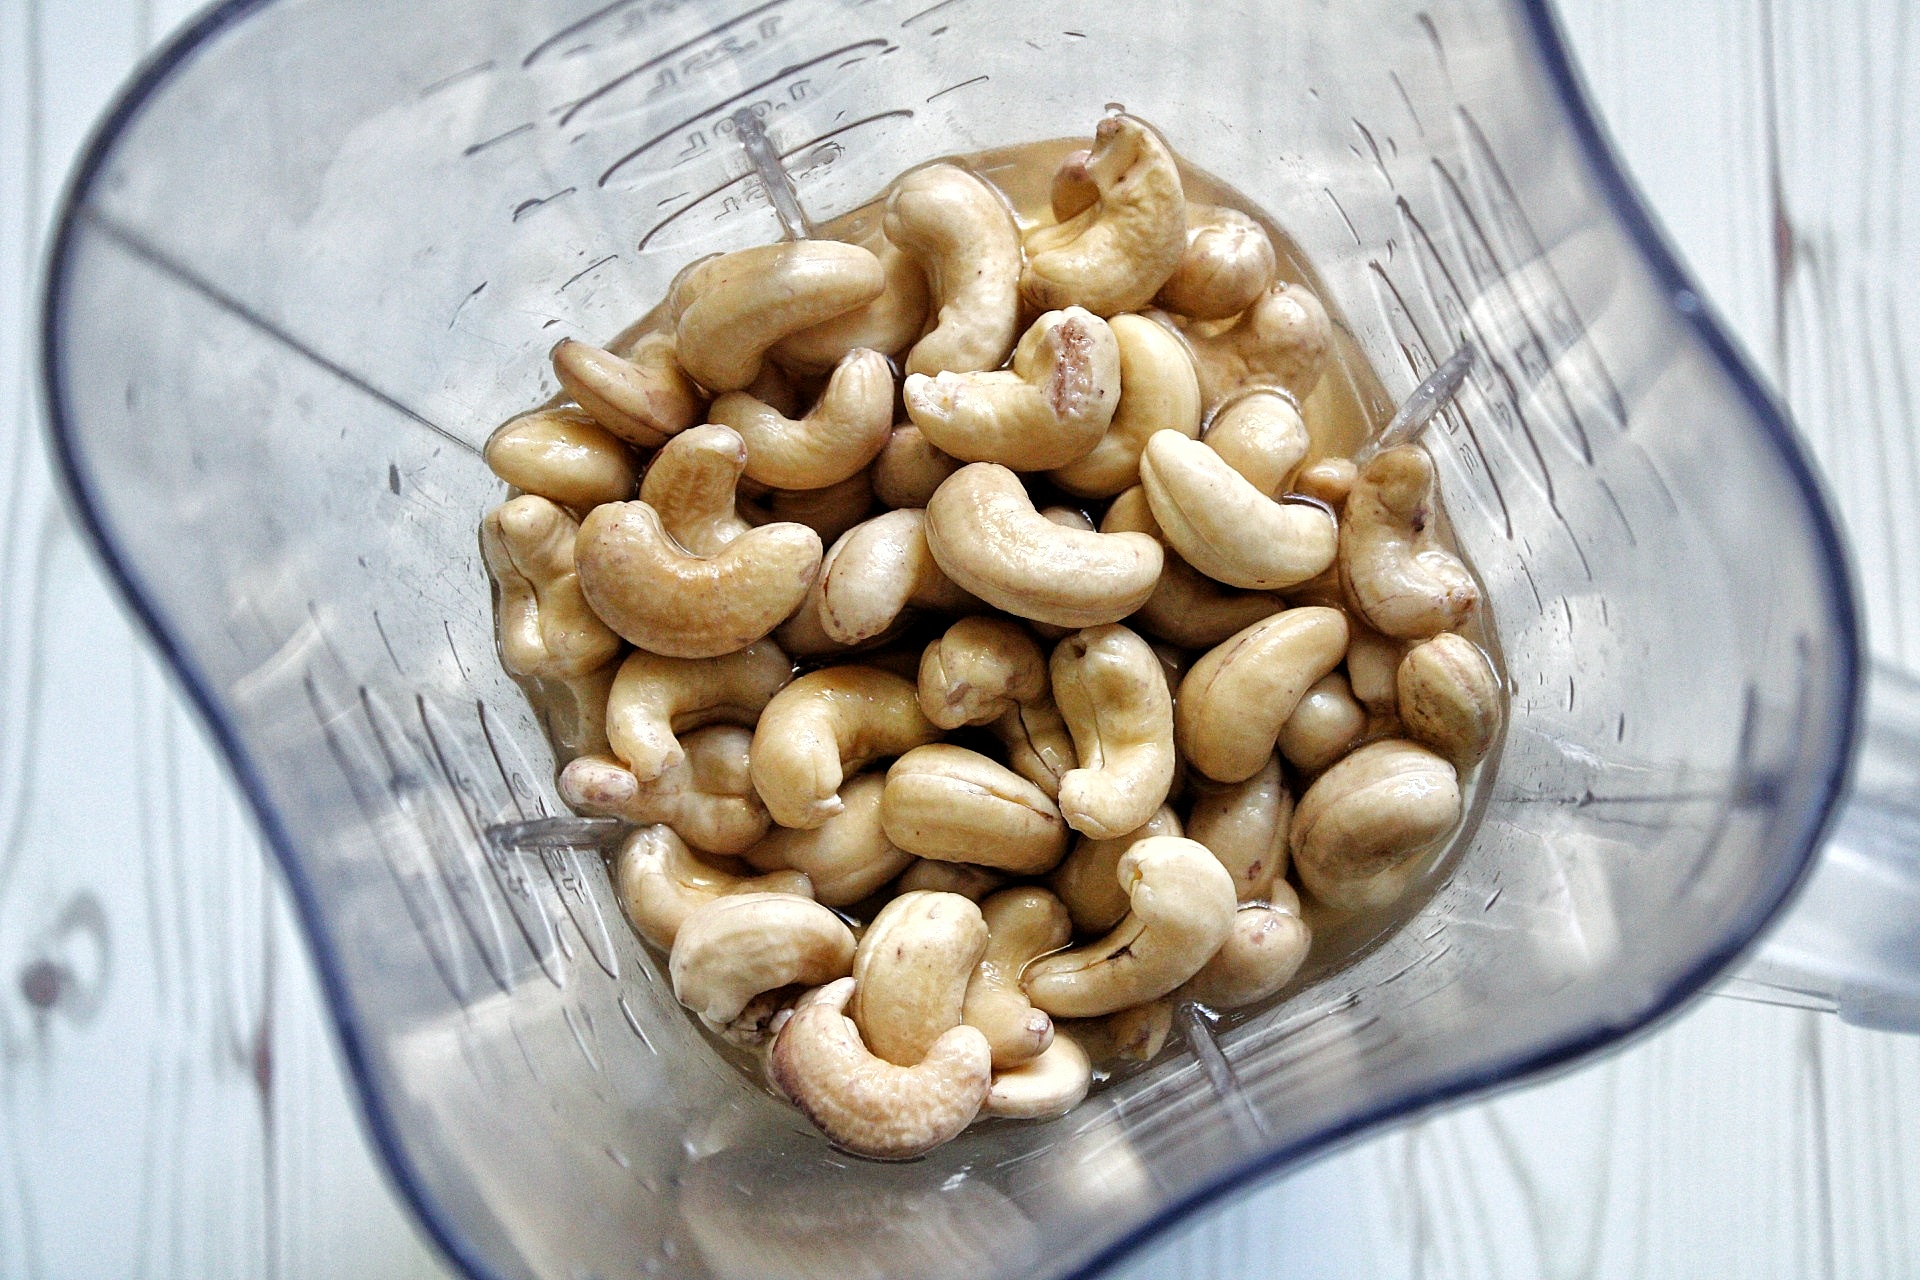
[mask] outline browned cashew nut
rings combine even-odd
[[[648,448],[656,447],[698,421],[706,400],[679,365],[672,335],[652,331],[639,339],[624,357],[573,339],[562,340],[551,352],[551,363],[564,390],[601,426],[630,443]]]
[[[738,652],[713,659],[678,659],[640,651],[628,655],[613,683],[606,711],[607,735],[614,751],[641,784],[659,777],[680,761],[684,754],[675,734],[716,722],[752,725],[768,702],[792,677],[792,664],[772,641],[760,641]]]
[[[1453,829],[1461,816],[1461,799],[1453,766],[1427,749],[1405,740],[1391,739],[1365,745],[1323,773],[1301,798],[1289,837],[1294,863],[1304,887],[1323,903],[1342,910],[1360,910],[1387,905],[1403,892],[1407,883],[1399,872]]]
[[[1277,266],[1275,250],[1264,229],[1248,215],[1228,207],[1187,202],[1186,209],[1186,243],[1176,268],[1155,297],[1156,305],[1197,320],[1218,320],[1235,316],[1254,304],[1270,285]]]
[[[1436,516],[1433,463],[1417,445],[1385,450],[1366,465],[1347,501],[1341,526],[1339,560],[1341,582],[1350,600],[1371,625],[1386,635],[1402,639],[1419,639],[1461,627],[1480,598],[1477,586],[1461,561],[1439,543],[1434,526]]]
[[[750,751],[753,781],[775,822],[793,828],[816,828],[846,807],[837,792],[846,774],[875,759],[898,755],[939,738],[939,731],[920,711],[915,686],[907,680],[871,667],[849,665],[822,669],[798,678],[775,695],[761,714]]]
[[[1353,695],[1348,679],[1336,670],[1311,685],[1291,716],[1282,726],[1276,741],[1281,754],[1297,768],[1312,774],[1324,769],[1344,755],[1367,728],[1368,712]],[[1357,637],[1349,645],[1350,662]]]
[[[909,607],[953,611],[978,606],[978,602],[944,573],[931,554],[926,533],[926,514],[920,510],[904,509],[884,513],[855,526],[837,540],[826,556],[819,580],[817,609],[825,634],[839,644],[852,645],[883,635]]]
[[[865,347],[891,357],[901,353],[921,335],[929,313],[929,285],[924,271],[914,256],[876,235],[865,243],[877,255],[885,280],[883,292],[870,303],[781,339],[770,351],[773,359],[801,374],[818,375],[833,369],[849,353]]]
[[[1143,639],[1124,626],[1108,625],[1083,629],[1058,643],[1049,662],[1054,699],[1071,733],[1080,765],[1063,778],[1059,792],[1060,813],[1074,829],[1099,838],[1111,838],[1139,828],[1167,798],[1175,774],[1173,701],[1159,659]]]
[[[990,1048],[979,1031],[963,1024],[944,1033],[914,1067],[896,1066],[870,1053],[862,1043],[856,1024],[842,1013],[853,993],[854,981],[844,978],[804,997],[775,1040],[768,1066],[773,1083],[835,1144],[852,1153],[878,1159],[911,1159],[951,1139],[971,1123],[986,1098],[991,1078]]]
[[[1233,784],[1196,784],[1200,791],[1189,814],[1186,835],[1208,847],[1232,876],[1240,902],[1267,901],[1274,892],[1290,892],[1281,881],[1288,864],[1287,840],[1295,802],[1284,782],[1278,758],[1272,758],[1252,777]]]
[[[1023,238],[1029,258],[1020,278],[1021,293],[1031,306],[1041,310],[1076,305],[1103,316],[1138,310],[1147,304],[1174,271],[1186,247],[1185,198],[1172,152],[1151,128],[1135,117],[1114,114],[1099,122],[1086,169],[1098,192],[1096,203],[1066,221],[1033,229]]]
[[[640,827],[623,842],[613,860],[613,882],[629,920],[647,941],[663,949],[673,949],[681,925],[697,909],[721,897],[741,893],[774,893],[805,898],[811,893],[806,875],[786,870],[754,878],[741,877],[699,860],[676,832],[664,824]]]
[[[1138,483],[1140,456],[1151,434],[1167,428],[1198,437],[1201,415],[1199,385],[1192,358],[1183,341],[1162,325],[1139,315],[1118,315],[1109,324],[1117,345],[1120,389],[1118,403],[1105,432],[1085,457],[1049,472],[1051,479],[1067,492],[1086,497],[1109,497]]]
[[[1143,826],[1106,840],[1082,835],[1066,858],[1050,877],[1049,885],[1068,909],[1075,931],[1091,936],[1113,928],[1125,915],[1129,906],[1127,893],[1118,880],[1118,862],[1135,843],[1151,836],[1183,836],[1182,824],[1172,808],[1163,804]]]
[[[925,508],[941,483],[963,464],[935,447],[916,424],[908,423],[895,426],[871,468],[873,492],[889,508]]]
[[[1051,1018],[1033,1007],[1019,981],[1024,968],[1034,959],[1065,947],[1071,938],[1071,926],[1066,907],[1052,894],[1038,887],[1024,886],[999,891],[979,904],[989,934],[987,945],[969,981],[963,1003],[962,1020],[982,1031],[991,1046],[994,1068],[1003,1069],[1034,1058],[1046,1049],[1055,1035]]]
[[[712,556],[753,527],[738,512],[737,486],[746,462],[746,448],[739,434],[726,426],[708,424],[691,428],[672,438],[654,457],[640,485],[639,499],[654,508],[663,529],[687,551],[697,556]]]
[[[888,839],[881,821],[881,808],[886,780],[883,774],[871,773],[850,778],[837,792],[844,808],[817,828],[803,829],[776,827],[743,854],[747,861],[760,870],[789,869],[806,874],[813,881],[813,896],[826,906],[848,906],[871,896],[915,862],[914,856],[898,848]]]
[[[508,484],[577,510],[586,510],[600,503],[625,500],[633,496],[637,475],[632,457],[622,440],[577,409],[550,409],[527,414],[511,420],[494,433],[484,448],[488,466]]]
[[[1333,565],[1340,541],[1334,516],[1323,507],[1302,502],[1276,501],[1262,492],[1209,446],[1174,431],[1159,431],[1150,438],[1140,460],[1140,477],[1155,519],[1168,543],[1199,571],[1229,585],[1258,590],[1281,589],[1307,581]]]
[[[1313,292],[1298,284],[1282,283],[1265,293],[1231,325],[1222,329],[1205,323],[1186,329],[1200,378],[1203,401],[1210,407],[1221,403],[1236,390],[1252,386],[1278,386],[1303,403],[1319,381],[1331,347],[1331,325],[1324,308]]]
[[[683,741],[685,758],[658,778],[644,784],[616,760],[586,755],[568,763],[558,783],[562,798],[577,811],[612,816],[638,824],[665,823],[692,847],[722,855],[741,854],[766,835],[771,820],[750,781],[748,758],[751,731],[741,726],[716,725],[689,733]]]
[[[806,897],[783,893],[754,892],[724,895],[694,909],[681,921],[669,960],[669,974],[676,997],[716,1032],[730,1028],[758,995],[789,985],[818,985],[851,973],[856,942],[850,929],[832,911]]]
[[[940,728],[950,730],[966,725],[987,725],[1022,705],[1038,702],[1048,695],[1047,659],[1029,632],[1011,619],[983,615],[960,619],[924,650],[918,670],[918,693],[923,712]]]
[[[1499,680],[1484,652],[1465,638],[1446,631],[1409,649],[1397,671],[1398,712],[1409,734],[1445,756],[1460,769],[1469,766],[1488,752],[1500,727],[1502,696]]]
[[[889,770],[881,817],[888,837],[900,847],[925,858],[982,865],[1022,875],[1041,874],[1053,868],[1065,854],[1070,835],[1058,809],[1040,788],[982,754],[941,742],[916,748],[901,756]]]
[[[706,259],[684,270],[668,292],[681,365],[696,382],[716,393],[746,388],[760,372],[765,351],[783,338],[872,301],[884,290],[885,274],[877,257],[866,248],[832,241],[800,240],[753,247]]]
[[[934,327],[914,345],[905,365],[909,375],[998,369],[1012,349],[1018,328],[1021,246],[1011,210],[994,189],[970,173],[949,164],[931,164],[900,177],[888,198],[884,226],[889,241],[916,257],[929,279],[935,312]]]
[[[1311,930],[1300,915],[1298,899],[1291,888],[1281,883],[1275,903],[1243,906],[1237,911],[1225,942],[1201,970],[1175,993],[1177,999],[1192,1000],[1220,1011],[1238,1008],[1272,997],[1291,981],[1304,962],[1311,947]]]
[[[757,482],[788,490],[818,489],[846,480],[871,462],[885,443],[891,428],[894,384],[890,364],[880,352],[862,349],[849,353],[835,369],[819,399],[805,417],[795,420],[744,390],[719,395],[709,410],[709,420],[738,430],[747,450],[746,474]]]
[[[854,994],[848,1010],[870,1051],[889,1062],[908,1067],[920,1061],[943,1033],[960,1024],[967,985],[988,943],[988,929],[978,905],[956,893],[906,893],[888,902],[873,919],[861,939],[853,961]]]
[[[576,522],[561,507],[543,497],[528,495],[512,500],[487,514],[481,526],[483,556],[499,587],[499,635],[503,666],[514,675],[560,680],[583,676],[609,663],[620,650],[619,637],[594,613],[581,589],[575,561]]]
[[[1127,622],[1160,639],[1188,648],[1207,648],[1282,609],[1286,603],[1278,594],[1231,589],[1199,572],[1173,551],[1165,549],[1162,571],[1149,598]],[[1102,533],[1140,532],[1165,542],[1157,522],[1153,516],[1144,486],[1136,485],[1117,495],[1099,525]]]
[[[1348,637],[1347,619],[1337,610],[1315,606],[1288,609],[1229,638],[1196,661],[1182,682],[1176,706],[1176,739],[1188,764],[1220,782],[1238,782],[1258,774],[1272,756],[1280,729],[1311,685],[1336,667],[1345,651]]]
[[[798,607],[818,572],[823,549],[816,532],[796,524],[770,524],[741,535],[710,558],[689,554],[663,529],[658,514],[647,503],[635,501],[597,506],[581,525],[576,554],[581,585],[589,605],[614,631],[638,647],[667,656],[694,658],[719,656],[736,651],[767,635]]]

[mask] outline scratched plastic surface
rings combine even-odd
[[[379,1146],[431,1230],[475,1274],[499,1277],[774,1276],[1055,1277],[1093,1268],[1253,1171],[1285,1167],[1356,1129],[1599,1047],[1672,1007],[1721,968],[1790,890],[1832,798],[1851,724],[1857,638],[1835,536],[1784,428],[1656,250],[1568,108],[1546,20],[1525,5],[1225,0],[1207,5],[768,0],[758,3],[288,0],[216,12],[137,87],[83,175],[54,269],[50,382],[64,460],[111,558],[218,731],[287,868]],[[563,334],[606,338],[632,321],[688,258],[780,234],[727,120],[741,106],[758,112],[816,219],[864,202],[904,167],[934,156],[1083,131],[1115,100],[1160,125],[1191,162],[1232,182],[1298,240],[1396,398],[1470,337],[1481,356],[1458,399],[1428,431],[1457,535],[1483,576],[1515,681],[1512,719],[1474,836],[1418,917],[1368,955],[1258,1018],[1222,1031],[1188,1018],[1190,1046],[1054,1124],[981,1129],[906,1168],[851,1162],[708,1051],[619,917],[594,847],[566,835],[542,733],[496,661],[474,524],[501,491],[476,452],[492,425],[554,390],[544,353]]]

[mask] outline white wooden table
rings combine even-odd
[[[178,0],[0,0],[0,628],[0,1277],[440,1276],[446,1273],[373,1162],[323,1021],[308,958],[257,836],[191,715],[105,583],[64,510],[47,468],[34,386],[32,316],[46,230],[71,158],[121,77],[189,12]],[[1861,1032],[1815,1013],[1710,998],[1629,1049],[1551,1081],[1374,1137],[1206,1218],[1129,1267],[1129,1276],[1290,1278],[1920,1277],[1920,1041]],[[1920,213],[1920,43],[1920,6],[1871,0],[1562,0],[1563,17],[1595,98],[1631,171],[1720,312],[1792,405],[1853,536],[1877,654],[1920,667],[1920,435],[1911,388],[1920,383]]]

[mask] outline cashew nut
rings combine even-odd
[[[711,659],[680,659],[637,650],[622,663],[612,686],[606,711],[607,735],[614,752],[641,783],[652,782],[683,759],[683,748],[674,735],[715,721],[752,725],[772,697],[792,679],[792,666],[786,655],[771,641],[760,641],[734,653]]]
[[[843,1013],[856,984],[844,978],[804,997],[776,1038],[768,1066],[773,1083],[835,1144],[852,1153],[879,1159],[911,1159],[949,1140],[971,1123],[985,1099],[991,1080],[990,1051],[983,1035],[964,1024],[944,1032],[914,1067],[896,1066],[868,1052],[853,1021]]]
[[[1405,889],[1405,877],[1394,874],[1445,836],[1461,818],[1461,799],[1454,766],[1425,748],[1398,738],[1365,745],[1328,769],[1308,789],[1299,802],[1290,836],[1293,860],[1303,886],[1322,902],[1337,909],[1358,910],[1387,905]]]
[[[1303,495],[1321,501],[1338,510],[1343,507],[1358,476],[1358,469],[1350,458],[1325,458],[1300,468],[1294,479],[1294,489]]]
[[[1022,296],[1038,310],[1078,305],[1104,317],[1145,307],[1174,271],[1186,247],[1185,198],[1172,152],[1151,128],[1135,117],[1116,114],[1100,121],[1085,170],[1099,191],[1096,203],[1068,220],[1029,231],[1024,238],[1029,260],[1019,279]]]
[[[1128,621],[1154,636],[1187,648],[1207,648],[1285,607],[1285,603],[1277,594],[1231,589],[1199,572],[1173,551],[1164,551],[1162,572],[1147,600]],[[1158,523],[1154,520],[1145,488],[1138,484],[1116,496],[1099,526],[1103,533],[1140,532],[1163,541]]]
[[[1151,836],[1179,836],[1185,833],[1173,808],[1163,804],[1141,827],[1106,840],[1082,835],[1066,858],[1050,877],[1049,885],[1068,909],[1075,931],[1094,936],[1112,928],[1127,914],[1129,899],[1118,878],[1118,862],[1135,843]]]
[[[1018,327],[1021,244],[1011,211],[994,189],[974,175],[949,164],[931,164],[900,177],[888,198],[884,223],[887,239],[916,258],[928,277],[936,310],[934,327],[912,347],[906,365],[907,373],[970,372],[999,368],[1013,347]]]
[[[867,517],[872,507],[872,481],[868,472],[861,471],[838,483],[813,490],[777,490],[768,497],[767,506],[771,519],[802,524],[815,530],[825,546],[829,546],[847,531]]]
[[[1273,391],[1255,389],[1232,399],[1216,412],[1203,438],[1205,443],[1258,491],[1269,498],[1283,494],[1289,480],[1309,451],[1310,437],[1299,410],[1291,399]]]
[[[979,866],[934,860],[918,859],[894,883],[894,893],[901,894],[914,891],[952,892],[977,903],[1006,884],[1006,875]]]
[[[1318,773],[1343,755],[1367,728],[1368,712],[1355,698],[1346,677],[1336,670],[1321,678],[1309,688],[1276,737],[1280,753],[1297,768],[1309,773]],[[1348,659],[1351,663],[1359,636],[1350,641]]]
[[[915,861],[912,855],[896,847],[886,836],[881,820],[881,805],[886,783],[885,776],[874,772],[849,779],[837,792],[844,808],[818,827],[803,830],[777,827],[743,854],[747,861],[761,870],[784,868],[805,873],[812,881],[814,898],[829,907],[849,906],[871,896]]]
[[[1117,876],[1130,897],[1131,910],[1116,928],[1096,943],[1038,959],[1026,968],[1022,983],[1036,1007],[1056,1017],[1097,1017],[1165,995],[1196,974],[1226,938],[1237,906],[1231,876],[1202,844],[1179,837],[1151,837],[1138,842],[1121,858]]]
[[[1293,799],[1284,782],[1278,760],[1270,757],[1264,766],[1252,776],[1238,783],[1209,785],[1201,788],[1188,817],[1186,835],[1209,848],[1233,877],[1239,902],[1265,901],[1275,892],[1290,892],[1281,880],[1288,866],[1287,838],[1294,809]]]
[[[1048,686],[1046,658],[1030,634],[1011,619],[983,615],[960,619],[924,650],[918,670],[918,694],[923,713],[940,728],[950,730],[966,725],[985,725],[1022,705],[1046,698]]]
[[[862,349],[851,352],[838,364],[813,409],[796,421],[748,392],[736,390],[719,396],[708,411],[710,421],[734,428],[746,444],[746,474],[758,482],[789,490],[819,489],[845,480],[867,466],[886,441],[891,428],[894,385],[888,359],[877,351]]]
[[[720,896],[691,910],[680,923],[669,959],[669,974],[676,997],[710,1028],[722,1032],[739,1018],[756,996],[792,984],[819,985],[851,973],[856,941],[850,929],[832,911],[809,898],[787,893],[751,892]]]
[[[878,244],[867,244],[876,253],[885,281],[882,293],[870,303],[780,339],[771,349],[773,359],[801,374],[818,375],[833,369],[848,354],[863,347],[892,357],[903,351],[921,335],[929,312],[929,288],[926,275],[916,258],[878,236]]]
[[[988,929],[979,907],[967,898],[951,893],[913,892],[892,899],[876,915],[861,938],[853,962],[854,995],[848,1010],[871,1053],[905,1067],[919,1062],[942,1034],[961,1023],[963,1000],[971,977],[988,943]]]
[[[935,560],[959,586],[1014,615],[1065,626],[1082,627],[1114,622],[1135,611],[1151,594],[1164,558],[1158,540],[1139,533],[1102,534],[1062,528],[1039,514],[1014,472],[992,463],[973,463],[959,470],[938,488],[927,509],[926,538]]]
[[[899,847],[926,858],[982,865],[1022,875],[1042,874],[1057,865],[1066,852],[1070,835],[1057,807],[1040,788],[984,755],[948,743],[919,746],[900,757],[889,770],[881,817],[888,836]]]
[[[1057,1032],[1045,1050],[1027,1062],[995,1072],[983,1109],[985,1114],[998,1117],[1037,1120],[1063,1116],[1086,1097],[1092,1082],[1092,1065],[1087,1053],[1069,1033]]]
[[[1141,456],[1140,477],[1155,519],[1168,543],[1199,571],[1229,585],[1253,589],[1279,589],[1307,581],[1333,564],[1340,543],[1333,514],[1316,504],[1273,500],[1206,444],[1170,430],[1154,433]]]
[[[748,759],[751,731],[739,726],[716,725],[689,733],[684,740],[684,759],[657,778],[644,784],[616,760],[587,755],[571,761],[559,776],[561,797],[578,811],[610,815],[638,824],[664,823],[695,848],[723,855],[740,854],[766,835],[771,820],[750,782]]]
[[[818,535],[804,526],[788,523],[766,525],[744,533],[709,558],[688,554],[663,528],[656,510],[642,501],[606,504],[594,509],[581,524],[576,553],[580,582],[589,605],[613,630],[636,646],[662,655],[693,658],[720,656],[743,648],[769,633],[798,607],[819,570],[822,548]]]
[[[672,334],[651,331],[640,338],[624,357],[573,339],[564,339],[551,351],[551,363],[564,391],[604,428],[632,444],[652,449],[699,420],[706,400],[679,365]]]
[[[1112,1056],[1139,1062],[1149,1062],[1160,1053],[1172,1029],[1173,1001],[1163,997],[1115,1012],[1104,1020],[1103,1029]]]
[[[1106,432],[1085,457],[1050,472],[1048,477],[1069,493],[1090,497],[1108,497],[1138,483],[1140,456],[1151,433],[1167,428],[1198,437],[1201,414],[1199,386],[1191,356],[1182,340],[1160,324],[1139,315],[1117,315],[1109,323],[1118,347],[1120,395]]]
[[[1049,697],[1008,712],[985,728],[1003,744],[1011,768],[1057,801],[1060,780],[1077,765],[1071,736],[1055,704]]]
[[[1345,662],[1352,692],[1372,717],[1395,718],[1398,713],[1397,690],[1397,672],[1406,647],[1402,642],[1381,634],[1363,624],[1353,627]]]
[[[1463,626],[1479,599],[1478,588],[1460,560],[1438,543],[1435,527],[1434,466],[1424,451],[1413,445],[1385,450],[1366,465],[1347,500],[1341,528],[1339,559],[1341,583],[1355,606],[1382,634],[1402,639],[1420,639]]]
[[[736,489],[746,461],[746,448],[738,433],[723,425],[700,425],[677,434],[655,455],[640,485],[639,498],[654,509],[665,532],[694,556],[712,556],[753,527],[739,513]]]
[[[1066,907],[1052,893],[1036,887],[1024,886],[999,891],[979,904],[988,930],[988,943],[968,983],[963,1004],[962,1020],[982,1031],[990,1045],[996,1071],[1033,1059],[1046,1049],[1055,1034],[1051,1018],[1033,1007],[1020,983],[1021,972],[1034,959],[1065,947],[1071,938],[1071,926]]]
[[[624,443],[582,411],[564,408],[533,412],[511,420],[495,432],[485,446],[485,459],[495,474],[514,487],[578,510],[586,510],[600,503],[626,500],[634,495],[636,475],[633,459]]]
[[[1254,304],[1272,282],[1277,264],[1274,248],[1265,230],[1248,215],[1228,207],[1188,202],[1185,209],[1185,246],[1177,265],[1158,293],[1155,304],[1194,319],[1217,320],[1235,316]]]
[[[1203,402],[1210,407],[1220,404],[1235,391],[1248,386],[1277,386],[1292,395],[1297,402],[1304,402],[1317,384],[1331,349],[1331,324],[1319,299],[1301,284],[1282,283],[1264,293],[1238,320],[1223,328],[1201,322],[1185,330],[1199,373]]]
[[[902,388],[905,411],[935,447],[961,460],[998,462],[1020,471],[1058,468],[1087,456],[1106,432],[1122,395],[1119,345],[1108,322],[1078,307],[1042,314],[1020,339],[1010,371],[909,373]]]
[[[624,841],[613,859],[613,884],[630,921],[649,943],[670,951],[683,924],[695,910],[725,895],[762,893],[809,898],[810,888],[806,875],[788,870],[753,878],[738,876],[697,859],[677,832],[665,824],[641,826]]]
[[[951,580],[929,551],[926,513],[915,508],[887,512],[856,525],[837,540],[825,558],[819,580],[817,611],[826,634],[838,643],[850,645],[880,636],[910,607],[950,611],[976,606],[978,602]]]
[[[759,246],[704,259],[682,272],[669,291],[669,303],[682,367],[696,382],[716,393],[745,388],[759,372],[767,349],[783,338],[873,301],[885,287],[885,274],[877,257],[866,248],[832,241],[802,240]]]
[[[1339,663],[1347,647],[1348,625],[1344,614],[1329,608],[1309,606],[1286,610],[1243,630],[1206,653],[1190,669],[1180,687],[1175,716],[1176,738],[1185,760],[1202,773],[1220,782],[1238,782],[1254,776],[1270,761],[1280,729],[1310,687]]]
[[[1173,703],[1160,662],[1146,642],[1124,626],[1108,625],[1083,629],[1060,642],[1049,661],[1053,696],[1072,736],[1079,765],[1062,779],[1059,796],[1060,812],[1071,827],[1097,838],[1110,838],[1142,827],[1167,798],[1174,775]]]
[[[620,663],[610,662],[582,676],[534,681],[533,703],[539,709],[556,750],[556,761],[564,761],[583,755],[605,755],[612,750],[605,731],[610,692]]]
[[[1213,957],[1176,993],[1177,998],[1194,1001],[1218,1010],[1236,1009],[1272,997],[1292,980],[1306,959],[1311,945],[1311,930],[1299,913],[1298,898],[1284,883],[1282,899],[1269,905],[1244,905],[1236,913],[1227,937]]]
[[[960,462],[933,446],[918,426],[910,423],[895,426],[871,468],[874,493],[890,508],[924,508],[943,481],[961,466]]]
[[[1095,204],[1100,197],[1100,191],[1089,171],[1091,149],[1083,148],[1070,153],[1061,161],[1052,178],[1049,191],[1049,205],[1056,223],[1064,223]]]
[[[1475,644],[1454,633],[1444,632],[1412,647],[1398,666],[1397,683],[1399,714],[1409,734],[1450,760],[1458,768],[1466,768],[1486,754],[1500,727],[1502,700],[1499,680],[1485,654]]]
[[[762,711],[750,751],[752,779],[775,822],[790,828],[815,828],[846,808],[837,793],[846,774],[875,759],[898,755],[939,738],[939,731],[920,711],[915,686],[905,679],[871,667],[851,665],[821,669],[798,678],[777,693]]]
[[[499,586],[498,627],[503,666],[514,675],[561,680],[584,675],[609,663],[620,650],[620,639],[590,606],[576,570],[575,551],[576,524],[563,508],[543,497],[528,495],[513,499],[487,514],[481,525],[483,557]]]

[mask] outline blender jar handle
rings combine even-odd
[[[1850,789],[1802,892],[1727,986],[1725,993],[1836,1011],[1844,1021],[1867,1027],[1920,1033],[1920,681],[1908,673],[1875,663],[1870,676],[1862,739]]]

